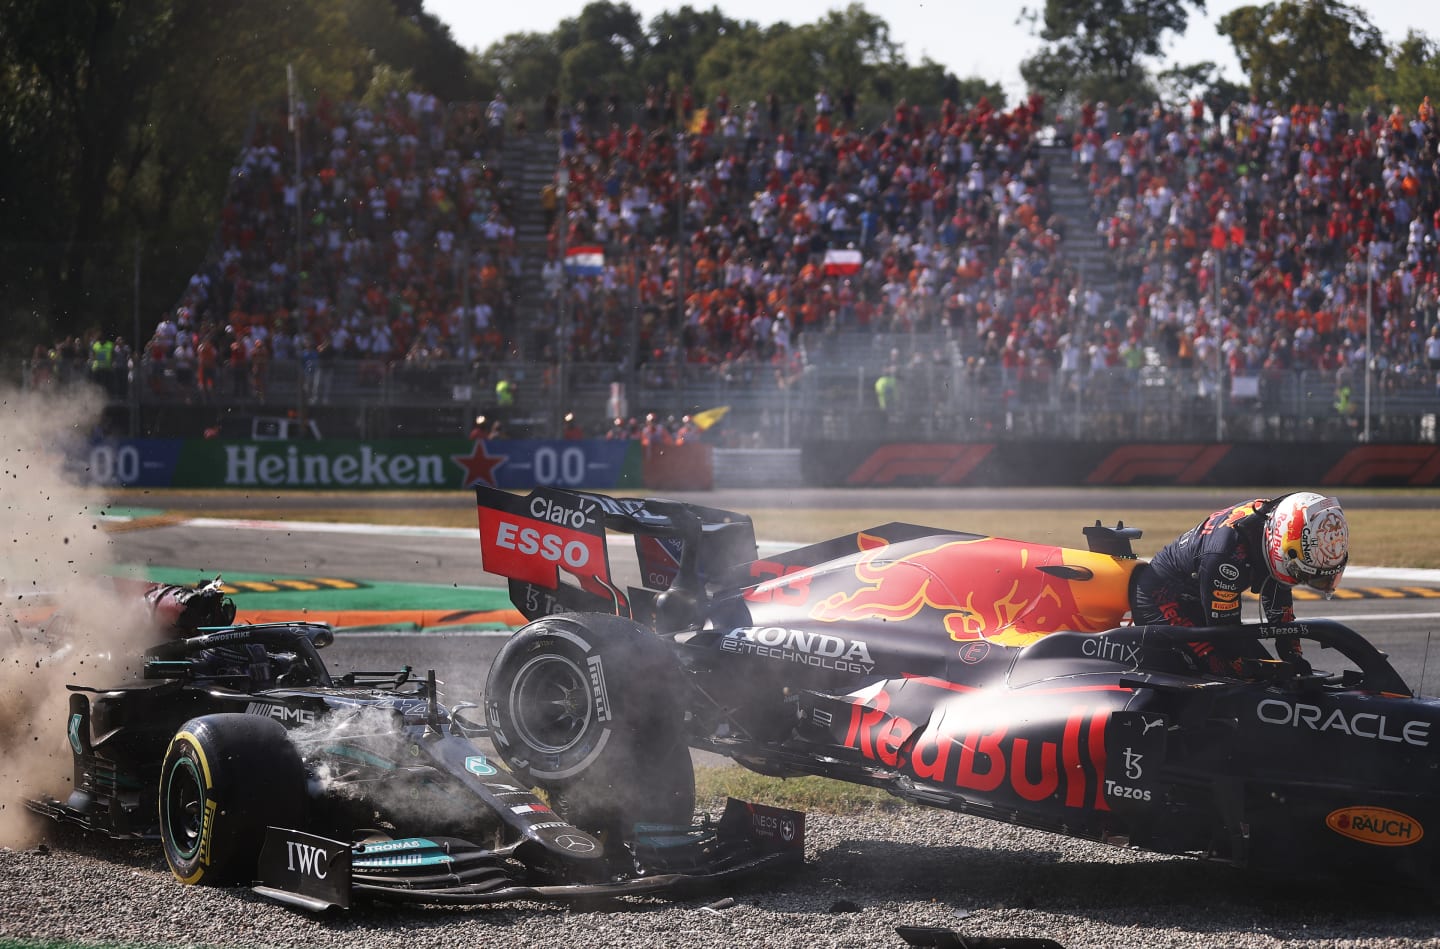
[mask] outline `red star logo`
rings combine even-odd
[[[452,456],[452,460],[466,470],[462,488],[468,488],[481,483],[491,487],[497,487],[494,471],[508,460],[508,456],[502,455],[492,456],[487,453],[484,441],[476,441],[470,455],[466,456],[462,455]]]

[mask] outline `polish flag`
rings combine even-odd
[[[852,249],[827,249],[825,253],[823,270],[826,275],[835,276],[846,276],[858,273],[861,268],[863,260],[861,251]]]

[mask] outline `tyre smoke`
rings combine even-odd
[[[137,655],[155,636],[140,596],[118,592],[106,573],[112,559],[109,541],[97,518],[106,503],[101,490],[83,485],[84,472],[74,468],[72,447],[83,444],[99,418],[104,399],[97,390],[79,388],[62,392],[0,392],[0,535],[0,657],[0,840],[0,846],[30,846],[45,828],[24,806],[25,800],[43,793],[65,801],[71,789],[73,758],[65,735],[70,685],[107,686],[136,675]]]
[[[292,729],[289,737],[304,757],[322,793],[371,812],[365,817],[393,826],[399,834],[456,834],[492,822],[469,794],[456,794],[440,768],[431,773],[428,760],[410,753],[410,741],[403,735],[403,715],[395,710],[362,705],[349,712],[337,712],[316,723]]]

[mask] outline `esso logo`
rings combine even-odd
[[[501,522],[498,527],[494,543],[496,547],[513,550],[524,556],[538,556],[553,563],[562,563],[575,570],[586,565],[590,558],[590,550],[583,541],[576,539],[567,540],[556,534],[541,531],[533,527],[521,527],[515,523]]]

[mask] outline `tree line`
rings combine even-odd
[[[1008,104],[997,77],[958,77],[928,58],[910,62],[882,18],[856,3],[807,24],[761,24],[686,5],[644,21],[626,2],[594,1],[550,31],[515,33],[483,50],[467,50],[416,0],[0,0],[0,314],[7,347],[24,347],[92,329],[124,335],[137,308],[144,326],[174,302],[212,243],[231,168],[256,120],[283,114],[289,101],[356,100],[377,103],[390,93],[422,89],[447,102],[489,101],[497,92],[538,118],[548,104],[624,103],[637,113],[646,100],[672,101],[684,90],[701,105],[723,94],[734,104],[771,97],[803,107],[821,87],[861,102],[861,122],[881,122],[899,100],[935,108],[943,102]],[[1044,7],[1022,11],[1038,50],[1020,65],[1023,79],[1054,110],[1074,109],[1084,100],[1179,102],[1197,95],[1220,102],[1253,95],[1277,100],[1414,106],[1440,82],[1440,47],[1416,30],[1391,47],[1361,11],[1336,0],[1289,0],[1236,8],[1218,24],[1246,71],[1245,85],[1224,80],[1213,63],[1167,63],[1164,44],[1186,31],[1204,0],[1045,0]]]

